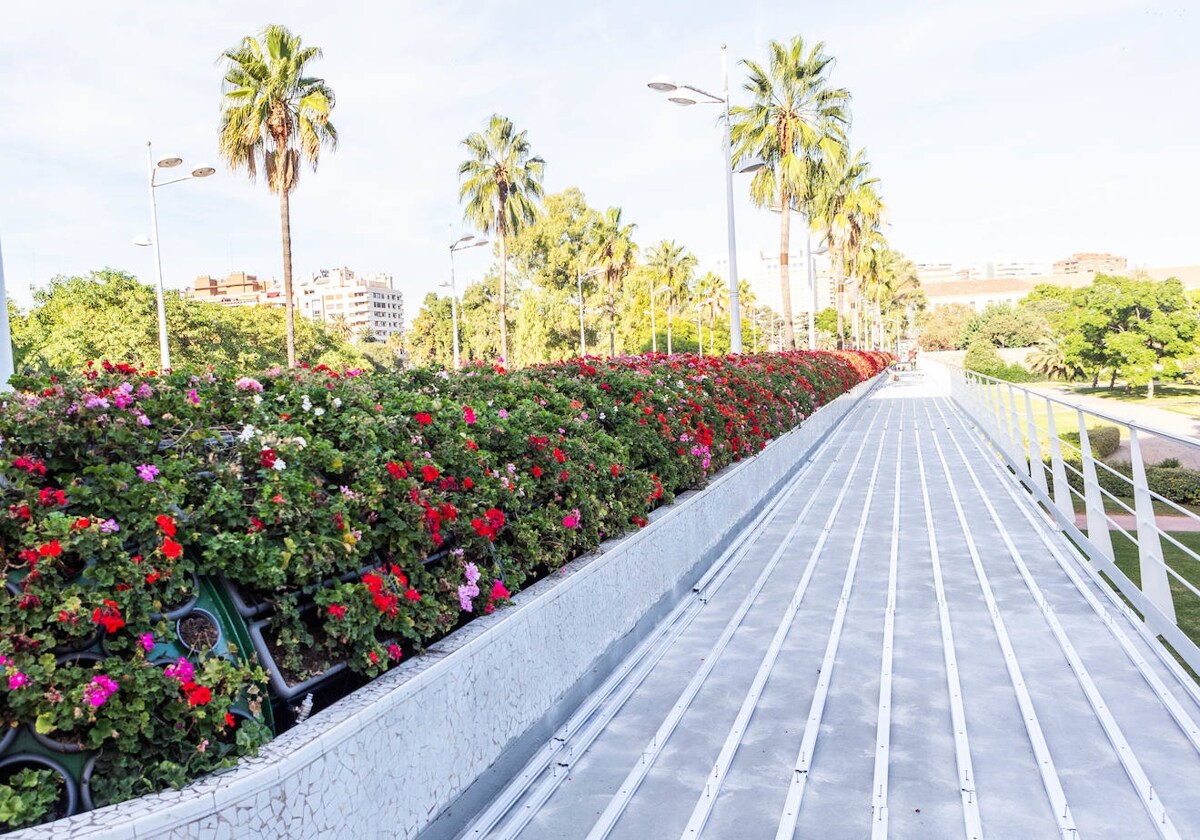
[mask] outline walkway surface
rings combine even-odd
[[[463,837],[578,838],[975,838],[1200,838],[1200,692],[1031,505],[958,412],[917,374],[877,389],[857,407],[712,572],[611,676],[465,833]]]

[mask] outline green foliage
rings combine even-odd
[[[51,813],[52,807],[59,800],[64,784],[62,777],[52,770],[26,767],[12,774],[6,781],[0,784],[0,827],[9,830],[42,823]]]
[[[46,288],[35,291],[33,306],[28,314],[12,313],[11,322],[16,370],[41,373],[82,367],[89,360],[109,359],[153,370],[158,364],[159,354],[154,290],[126,272],[106,268],[83,277],[56,276]],[[188,300],[173,291],[166,294],[167,327],[173,362],[179,369],[217,367],[233,372],[248,372],[286,364],[285,319],[282,309],[271,307],[224,307],[215,303]],[[335,338],[321,325],[303,320],[296,326],[299,361],[314,364],[333,358],[346,367],[370,367],[370,363],[357,349]]]
[[[1093,457],[1103,459],[1109,457],[1118,450],[1120,443],[1120,431],[1118,427],[1110,425],[1100,425],[1088,429],[1089,442]],[[1070,443],[1078,449],[1080,442],[1080,436],[1078,432],[1065,432],[1060,435],[1061,439]]]
[[[955,303],[924,310],[918,318],[921,347],[926,350],[955,350],[963,347],[963,338],[968,325],[975,316],[973,309],[965,304]]]
[[[977,341],[987,342],[997,347],[1023,347],[1033,345],[1046,333],[1048,326],[1044,320],[1036,316],[1032,311],[1019,309],[1009,304],[1001,303],[988,306],[968,322],[963,332],[962,341],[969,347]]]

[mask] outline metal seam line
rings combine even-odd
[[[617,669],[529,760],[523,769],[492,802],[459,836],[478,837],[490,832],[493,837],[514,837],[524,828],[540,806],[544,804],[567,776],[570,770],[694,618],[747,554],[754,541],[781,512],[804,481],[815,462],[833,450],[834,437],[830,436],[819,444],[788,482],[787,486],[738,537],[697,583],[693,590],[699,597],[682,601],[651,635],[634,650]],[[833,473],[827,469],[814,489],[813,496],[817,496]],[[860,415],[852,421],[835,456],[846,447],[849,433],[860,419]],[[523,806],[517,811],[512,810],[519,802]],[[556,760],[565,753],[565,761]]]
[[[776,835],[777,840],[787,840],[794,835],[816,747],[846,616],[861,553],[862,544],[874,499],[877,480],[884,447],[879,445],[846,571],[830,633],[802,736],[801,742]],[[715,796],[710,799],[702,799],[697,805],[697,811],[708,801],[706,812],[698,822],[694,834],[698,835]],[[728,758],[730,764],[741,739],[740,731]],[[892,405],[889,409],[888,422],[884,430],[890,429]],[[727,763],[722,772],[722,778],[729,768]]]
[[[888,801],[893,652],[898,570],[902,463],[903,446],[897,446],[892,530],[889,560],[889,570],[880,671],[880,692],[877,715],[876,743],[872,789],[873,793],[872,840],[886,840],[888,828]],[[904,430],[904,419],[902,413],[897,435],[901,437]]]
[[[924,460],[920,431],[914,421],[914,437],[924,512],[931,558],[931,566],[939,617],[950,704],[952,729],[954,733],[956,763],[959,775],[965,834],[968,840],[980,840],[983,835],[966,722],[951,621],[941,570],[941,564]]]
[[[641,760],[633,766],[587,836],[588,840],[604,840],[615,825],[696,695],[752,606],[803,522],[803,518],[818,498],[814,495],[800,517],[792,527],[735,613],[727,623],[721,635],[706,656],[703,664],[683,691],[657,731],[641,754]],[[879,413],[877,408],[852,463],[847,470],[843,485],[835,502],[834,513],[849,487]],[[824,533],[829,529],[827,520]]]
[[[1001,480],[1010,500],[1030,525],[1034,527],[1043,545],[1047,548],[1058,564],[1097,615],[1103,620],[1123,650],[1196,750],[1200,754],[1200,728],[1171,692],[1164,681],[1154,672],[1149,663],[1137,650],[1129,636],[1082,578],[1072,562],[1055,542],[1043,521],[1030,512],[1027,503],[1016,492],[1007,476],[1000,475],[993,460],[987,456],[978,439],[959,417],[959,421],[995,477]],[[1128,618],[1130,614],[1123,611],[1123,615]],[[1162,647],[1155,639],[1155,646]]]
[[[1076,840],[1078,833],[1067,800],[1013,648],[991,588],[957,492],[949,466],[935,433],[933,441],[943,468],[951,498],[967,545],[981,590],[991,617],[1023,718],[1026,730],[1036,757],[1043,784],[1050,800],[1061,837],[1065,840]]]
[[[1060,647],[1127,774],[1160,836],[1173,840],[1179,837],[1160,797],[1156,796],[1150,781],[1073,644],[1034,580],[1020,553],[978,479],[976,474],[952,433],[950,438],[958,452],[969,475],[1004,543],[1007,551]]]

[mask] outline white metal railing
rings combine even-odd
[[[1198,514],[1150,489],[1142,450],[1148,439],[1169,442],[1174,450],[1200,459],[1200,441],[1147,426],[984,375],[935,362],[925,362],[925,371],[975,423],[1025,486],[1098,569],[1109,577],[1154,633],[1163,637],[1194,670],[1200,673],[1200,647],[1177,626],[1175,598],[1200,598],[1200,587],[1179,570],[1186,564],[1200,563],[1200,553],[1179,541],[1158,517],[1163,516],[1200,523]],[[1129,449],[1129,475],[1092,456],[1088,430],[1097,420],[1118,428]],[[1114,564],[1113,534],[1136,545],[1139,563],[1140,587]],[[1163,541],[1171,545],[1179,559],[1172,566],[1164,557]],[[1078,446],[1059,436],[1065,432],[1078,432]],[[1077,523],[1077,507],[1085,521]],[[1179,591],[1173,596],[1172,581]]]

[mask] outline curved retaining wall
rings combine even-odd
[[[174,791],[139,798],[10,835],[28,838],[289,838],[360,835],[412,838],[429,827],[428,835],[452,836],[459,824],[526,760],[578,703],[607,676],[608,666],[629,651],[682,597],[816,444],[875,383],[866,381],[815,413],[805,424],[774,441],[758,455],[725,468],[702,491],[683,494],[672,505],[655,511],[647,528],[610,541],[518,594],[512,605],[475,621],[265,746],[258,757]]]

